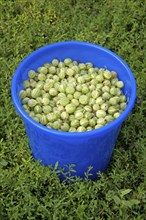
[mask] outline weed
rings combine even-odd
[[[89,1],[81,0],[55,0],[40,0],[0,0],[0,13],[1,17],[0,28],[0,64],[1,68],[0,75],[0,120],[1,124],[0,129],[0,220],[19,220],[23,219],[34,220],[101,220],[105,219],[114,220],[144,220],[146,211],[146,126],[146,65],[146,59],[144,51],[146,51],[146,40],[145,36],[146,24],[146,4],[145,0],[113,0]],[[105,173],[99,174],[100,178],[96,181],[92,181],[88,179],[90,168],[86,175],[86,179],[68,177],[67,181],[60,181],[58,176],[62,171],[55,171],[58,165],[54,168],[50,167],[46,167],[34,161],[30,150],[22,121],[15,111],[11,99],[10,89],[12,76],[16,68],[23,58],[33,51],[42,46],[52,43],[66,40],[77,40],[91,42],[101,45],[115,52],[119,55],[127,62],[134,74],[137,84],[137,94],[138,100],[132,112],[126,121],[124,122],[109,166]],[[74,167],[70,167],[68,174],[74,171]]]

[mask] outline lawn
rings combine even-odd
[[[140,0],[63,0],[0,0],[0,65],[1,69],[0,74],[0,182],[0,220],[98,220],[102,219],[117,220],[144,220],[146,211],[146,0]],[[24,58],[33,51],[42,46],[52,43],[67,40],[76,40],[89,42],[98,44],[107,48],[118,54],[121,58],[125,60],[131,69],[135,77],[137,85],[137,98],[135,106],[133,110],[122,126],[115,149],[113,153],[112,159],[106,172],[100,175],[100,179],[96,181],[92,181],[87,178],[83,180],[79,178],[75,180],[70,179],[68,184],[64,181],[61,182],[56,171],[51,167],[45,167],[34,161],[27,140],[22,120],[15,111],[11,98],[10,88],[11,84],[11,80],[16,68],[22,60]]]

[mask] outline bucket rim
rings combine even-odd
[[[18,113],[22,118],[24,121],[24,123],[29,123],[36,127],[44,132],[49,133],[53,135],[55,135],[67,137],[81,137],[81,138],[90,136],[95,135],[100,135],[104,133],[106,133],[115,128],[121,125],[123,121],[127,118],[134,106],[136,98],[136,82],[133,74],[131,70],[127,64],[120,56],[108,49],[100,45],[88,42],[80,41],[64,41],[62,42],[58,42],[46,45],[37,49],[24,58],[20,64],[18,66],[12,78],[11,89],[11,94],[13,102],[14,105]],[[104,126],[90,131],[80,132],[66,132],[52,129],[40,124],[32,119],[25,111],[17,100],[18,99],[18,95],[16,91],[15,87],[19,73],[19,72],[23,66],[27,63],[29,59],[38,54],[46,50],[60,46],[64,46],[63,45],[70,45],[88,46],[97,49],[101,50],[106,53],[107,53],[116,59],[122,64],[128,73],[130,78],[132,92],[131,93],[130,99],[125,110],[124,110],[118,118]]]

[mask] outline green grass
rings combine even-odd
[[[146,41],[146,0],[100,0],[96,1],[92,0],[55,0],[0,0],[0,68],[0,166],[0,220],[22,220],[26,219],[33,220],[96,220],[100,219],[119,220],[144,220],[146,211],[146,88]],[[48,44],[65,40],[78,40],[96,43],[112,50],[125,60],[133,72],[137,83],[137,95],[138,99],[134,109],[126,121],[124,122],[109,166],[105,173],[101,174],[100,179],[94,182],[87,179],[82,180],[78,179],[69,184],[60,181],[55,171],[50,167],[41,166],[33,160],[28,144],[23,124],[21,119],[16,112],[13,106],[11,99],[10,87],[13,74],[18,65],[26,55],[40,47]]]

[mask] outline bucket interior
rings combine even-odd
[[[135,81],[133,75],[131,71],[125,62],[118,56],[112,52],[100,46],[88,43],[78,42],[64,42],[62,43],[57,43],[50,45],[45,46],[39,49],[32,53],[27,57],[23,60],[17,69],[14,78],[15,78],[12,83],[12,95],[14,103],[17,109],[19,108],[25,114],[21,106],[21,101],[19,97],[19,91],[23,88],[22,84],[24,80],[28,79],[28,71],[32,69],[36,71],[38,67],[39,67],[48,62],[50,62],[55,58],[62,61],[66,58],[70,58],[73,60],[79,61],[84,63],[87,62],[92,62],[95,67],[101,68],[105,68],[111,71],[116,71],[118,75],[119,80],[122,80],[124,83],[123,93],[126,95],[128,103],[127,107],[125,111],[128,111],[124,117],[126,118],[130,112],[134,105],[136,94],[136,88]],[[123,117],[122,121],[125,119]]]

